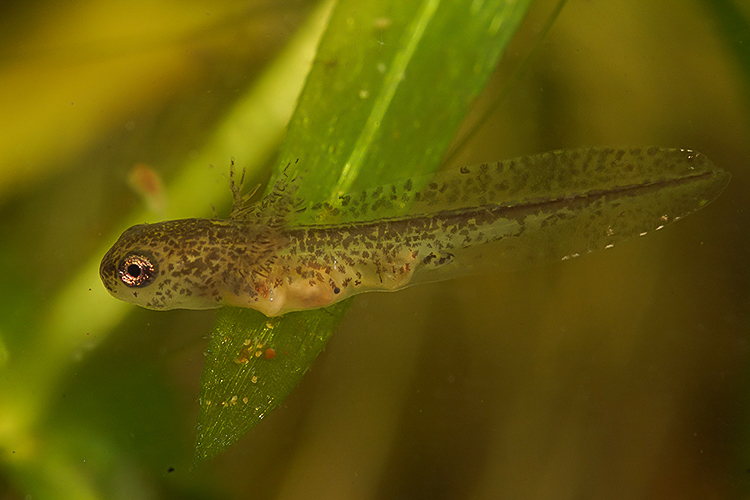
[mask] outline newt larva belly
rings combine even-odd
[[[424,183],[412,179],[308,206],[294,197],[294,185],[281,180],[267,197],[255,205],[243,207],[235,186],[235,206],[229,219],[186,219],[134,226],[126,230],[102,259],[99,275],[108,291],[117,298],[153,309],[206,309],[230,305],[256,309],[270,317],[292,311],[324,307],[360,292],[397,290],[416,283],[441,280],[489,270],[506,270],[578,256],[661,228],[704,206],[718,196],[731,178],[702,155],[689,150],[656,148],[582,148],[548,153],[443,172]]]

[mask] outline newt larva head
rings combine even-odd
[[[208,309],[222,306],[224,297],[219,289],[217,278],[228,265],[226,248],[234,228],[227,221],[207,219],[186,219],[150,224],[136,225],[126,230],[104,256],[100,265],[100,277],[106,289],[118,299],[152,309]]]

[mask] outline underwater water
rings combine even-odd
[[[695,148],[733,176],[716,202],[662,231],[582,258],[510,273],[473,276],[386,293],[359,295],[322,353],[291,395],[255,429],[216,458],[192,469],[200,378],[215,311],[147,311],[108,297],[96,274],[99,258],[129,224],[181,217],[227,216],[232,199],[226,178],[230,157],[248,169],[249,184],[265,182],[295,97],[291,75],[263,80],[316,5],[300,1],[253,4],[140,4],[126,10],[113,3],[81,3],[38,14],[19,4],[10,14],[12,28],[2,38],[0,166],[0,297],[0,497],[5,498],[624,498],[745,498],[750,490],[750,316],[747,195],[750,144],[750,55],[741,51],[750,11],[738,2],[621,0],[606,2],[570,0],[497,111],[450,161],[448,166],[469,165],[556,149],[613,144]],[[555,2],[536,1],[468,119],[480,115],[527,55]],[[219,148],[227,115],[253,96],[249,88],[266,89],[261,125],[245,124]]]

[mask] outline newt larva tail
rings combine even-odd
[[[716,167],[703,155],[687,150],[655,148],[583,148],[542,154],[441,173],[425,183],[413,179],[338,198],[335,202],[311,204],[304,211],[283,184],[257,205],[234,211],[242,216],[227,220],[191,219],[136,226],[127,230],[103,258],[99,274],[108,290],[118,298],[154,309],[190,308],[199,309],[229,305],[254,308],[271,317],[295,310],[324,307],[356,293],[379,290],[396,290],[419,282],[436,281],[492,269],[504,270],[573,257],[613,245],[625,239],[658,230],[709,203],[725,188],[730,176]]]

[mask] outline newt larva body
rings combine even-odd
[[[490,270],[505,270],[577,256],[662,228],[711,202],[727,184],[730,175],[714,167],[705,156],[689,150],[657,148],[584,148],[547,153],[440,173],[424,184],[413,179],[338,198],[334,201],[307,205],[294,197],[294,186],[281,180],[268,196],[253,206],[242,207],[235,188],[235,206],[229,219],[186,219],[134,226],[125,231],[104,257],[99,270],[104,286],[117,298],[153,309],[208,309],[229,305],[256,309],[271,317],[292,311],[324,307],[360,292],[397,290],[416,283],[434,281]]]

